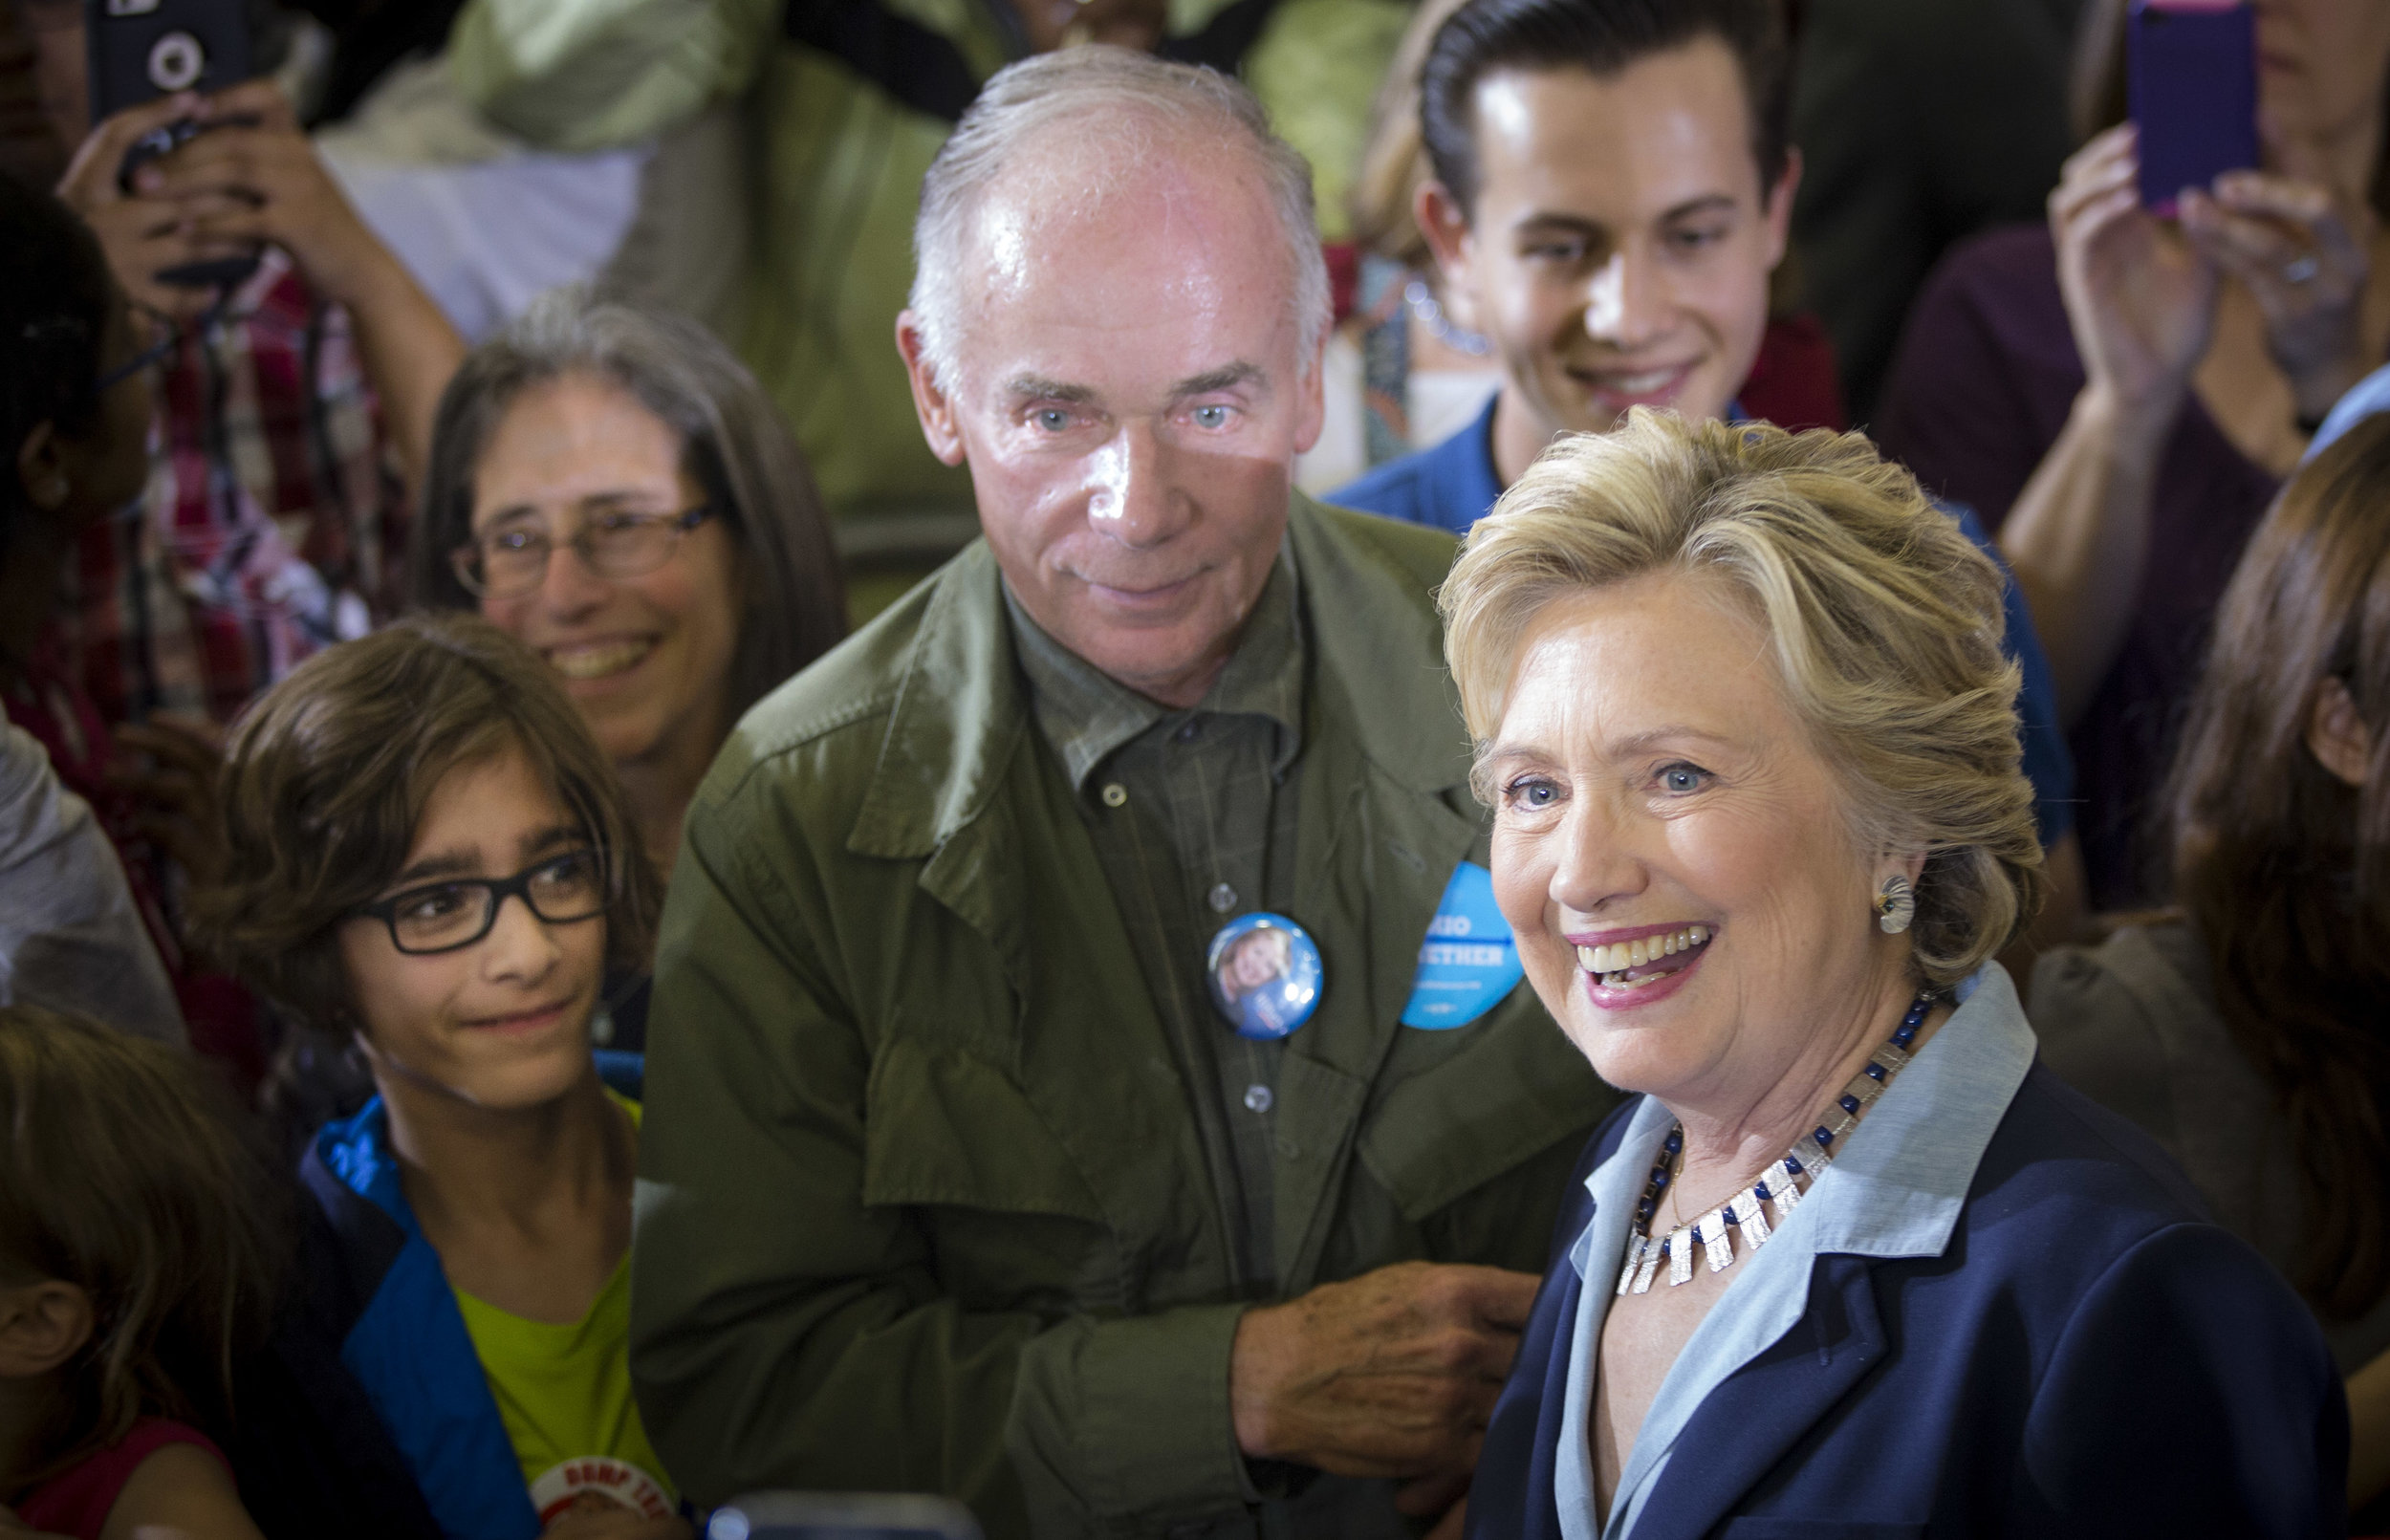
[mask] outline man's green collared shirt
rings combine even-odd
[[[1041,734],[1067,774],[1151,994],[1190,1088],[1217,1086],[1216,1098],[1196,1093],[1193,1106],[1228,1231],[1239,1238],[1240,1287],[1256,1296],[1266,1293],[1274,1272],[1271,1231],[1276,1080],[1282,1043],[1238,1037],[1212,1003],[1206,954],[1219,928],[1241,914],[1292,908],[1295,797],[1279,792],[1301,751],[1305,653],[1293,556],[1283,549],[1219,678],[1192,710],[1172,710],[1114,681],[1037,627],[1007,586],[1008,616]]]

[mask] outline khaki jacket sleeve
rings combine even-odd
[[[855,1011],[847,969],[938,968],[939,959],[878,937],[841,936],[837,917],[874,912],[851,893],[830,894],[809,851],[707,811],[700,798],[669,893],[651,1022],[634,1254],[631,1366],[645,1424],[676,1483],[701,1505],[762,1487],[946,1491],[971,1505],[992,1536],[1156,1529],[1179,1517],[1238,1508],[1248,1494],[1228,1415],[1228,1358],[1241,1305],[1189,1308],[1121,1319],[958,1298],[960,1289],[1020,1296],[990,1283],[987,1232],[974,1243],[977,1278],[944,1279],[931,1217],[918,1204],[866,1203],[874,1159],[871,1109],[892,1129],[973,1118],[971,1104],[939,1105],[915,1091],[895,1102]],[[1033,1277],[1042,1264],[1032,1233],[1019,1241],[1016,1272]]]
[[[550,150],[579,154],[641,141],[684,122],[712,103],[746,91],[771,47],[780,8],[776,0],[470,0],[452,26],[447,54],[451,76],[464,98],[500,126]]]

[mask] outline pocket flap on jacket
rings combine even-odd
[[[1619,1097],[1595,1075],[1584,1058],[1541,1010],[1500,1008],[1504,1015],[1465,1050],[1430,1072],[1415,1074],[1387,1091],[1360,1135],[1357,1150],[1363,1164],[1395,1199],[1405,1220],[1416,1224],[1558,1142],[1582,1141]]]
[[[876,1057],[866,1093],[862,1200],[868,1205],[942,1204],[986,1210],[1056,1215],[1102,1225],[1106,1220],[1088,1183],[1020,1089],[998,1068],[963,1052],[925,1048],[902,1033],[890,1035]]]

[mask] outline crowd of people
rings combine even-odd
[[[2390,1534],[2390,9],[2373,0],[2251,0],[2261,163],[2152,203],[2126,89],[2126,0],[478,0],[250,7],[266,76],[90,119],[82,5],[0,2],[0,1533],[95,1540],[694,1540],[720,1507],[768,1491],[938,1494],[992,1540],[1081,1536],[1568,1540],[1684,1534]]]

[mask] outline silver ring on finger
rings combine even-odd
[[[2313,253],[2303,255],[2286,264],[2281,271],[2283,280],[2292,285],[2304,285],[2310,283],[2319,274],[2320,263]]]

